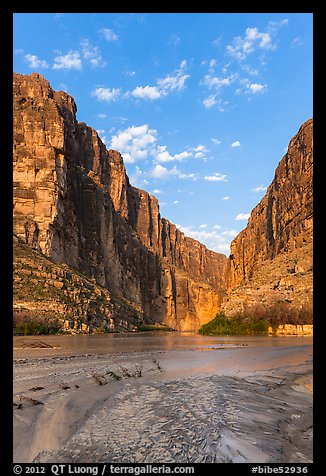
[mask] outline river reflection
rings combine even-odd
[[[99,335],[76,335],[40,336],[15,336],[13,340],[14,352],[14,358],[66,355],[97,354],[107,354],[180,350],[208,350],[228,348],[242,346],[250,347],[271,346],[284,346],[311,345],[313,339],[309,336],[234,336],[202,336],[195,333],[175,332],[143,332],[141,333],[107,334]]]

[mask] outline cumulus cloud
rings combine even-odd
[[[80,44],[82,48],[82,53],[85,60],[89,62],[92,67],[103,67],[107,64],[103,61],[100,50],[98,46],[92,46],[88,38],[81,40]]]
[[[159,164],[158,164],[154,166],[154,168],[148,173],[149,177],[158,179],[162,179],[164,180],[169,178],[172,176],[179,176],[179,172],[175,165],[172,169],[167,169],[167,168]]]
[[[204,179],[208,181],[214,181],[212,182],[219,181],[227,181],[227,176],[219,173],[218,171],[217,173],[216,173],[212,175],[205,176]]]
[[[111,141],[111,148],[120,151],[124,158],[125,162],[129,163],[133,163],[137,160],[142,160],[147,158],[151,149],[157,140],[157,131],[149,128],[147,124],[139,126],[132,126],[114,136]]]
[[[175,178],[196,180],[197,178],[196,174],[192,173],[186,174],[182,172],[175,166],[171,169],[169,169],[165,167],[160,164],[156,164],[153,169],[148,172],[148,177],[161,180],[166,180],[173,177]]]
[[[162,95],[162,94],[158,89],[156,86],[148,86],[148,85],[143,87],[141,86],[136,87],[131,93],[132,96],[139,99],[145,99],[154,100],[159,99]]]
[[[227,45],[226,50],[229,55],[241,62],[245,60],[249,54],[251,54],[258,50],[276,50],[276,43],[273,41],[280,27],[288,25],[288,19],[285,18],[279,21],[270,21],[264,31],[259,31],[258,27],[250,27],[246,28],[244,36],[236,36],[231,43],[232,44]]]
[[[82,68],[82,63],[79,52],[70,50],[67,54],[63,55],[56,56],[54,59],[53,69],[54,69],[73,70],[71,69],[81,70]]]
[[[245,60],[248,55],[252,53],[257,49],[269,50],[276,48],[272,41],[272,37],[270,32],[263,32],[259,31],[257,27],[248,27],[245,31],[245,35],[242,37],[237,35],[233,40],[231,44],[227,45],[226,50],[229,55],[240,61]]]
[[[97,98],[97,100],[102,101],[112,102],[117,100],[119,98],[120,94],[120,89],[116,88],[111,89],[102,87],[97,87],[96,89],[91,92],[91,96],[93,96]]]
[[[188,151],[184,151],[180,153],[172,155],[167,149],[166,145],[162,146],[158,145],[155,154],[155,159],[156,161],[161,163],[173,161],[181,161],[193,155]]]
[[[222,142],[218,139],[216,138],[211,138],[211,142],[212,141],[214,145],[218,145]]]
[[[250,213],[240,213],[236,215],[235,220],[246,220],[250,217]]]
[[[207,224],[203,224],[199,225],[200,230],[201,229],[203,229],[207,228]]]
[[[187,236],[191,237],[199,241],[212,250],[221,253],[228,254],[230,250],[230,243],[232,238],[239,233],[235,230],[230,230],[226,229],[224,232],[218,231],[222,228],[218,225],[214,225],[212,230],[207,230],[208,226],[204,228],[201,224],[197,229],[192,226],[185,226],[178,224],[176,226]],[[233,234],[235,231],[235,235]]]
[[[241,145],[240,141],[236,140],[238,141],[234,141],[231,145],[232,148],[240,147]]]
[[[205,108],[209,109],[215,105],[217,104],[216,95],[217,94],[214,94],[209,96],[203,100],[203,104]]]
[[[104,28],[100,30],[101,35],[102,34],[106,41],[110,42],[117,41],[119,37],[118,36],[112,29],[108,28]]]
[[[171,203],[174,205],[178,204],[180,202],[177,200],[175,200]]]
[[[34,69],[47,68],[48,68],[48,65],[46,61],[44,60],[39,59],[36,55],[28,54],[27,53],[24,57],[25,61],[27,62],[29,67]]]
[[[225,196],[221,199],[224,201],[226,201],[230,199],[232,197],[228,196]]]
[[[153,195],[154,194],[158,195],[164,193],[162,191],[158,189],[154,189],[153,191]]]
[[[224,86],[228,86],[237,79],[238,75],[237,73],[233,74],[229,76],[221,78],[216,76],[212,76],[211,74],[206,74],[204,78],[200,83],[208,87],[208,89],[213,89],[218,90],[222,87]]]
[[[266,83],[265,85],[258,83],[252,83],[248,85],[247,86],[247,87],[252,94],[261,93],[259,94],[266,92],[267,88]]]
[[[134,97],[138,99],[145,99],[156,100],[161,98],[169,94],[174,91],[180,91],[184,89],[186,80],[191,76],[187,74],[186,75],[184,71],[187,66],[187,62],[188,61],[184,60],[180,63],[180,67],[171,74],[157,80],[155,86],[137,86],[130,94]],[[129,95],[127,92],[127,96]]]

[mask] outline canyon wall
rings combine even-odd
[[[195,240],[188,238],[169,221],[161,217],[157,199],[146,192],[130,185],[121,156],[117,151],[107,150],[95,131],[84,123],[76,120],[77,107],[72,97],[63,91],[55,92],[41,75],[34,73],[30,76],[14,74],[14,234],[34,250],[48,257],[55,263],[68,265],[107,289],[114,295],[134,304],[150,322],[163,322],[174,328],[182,330],[194,330],[214,316],[219,308],[225,292],[224,280],[225,256],[211,251]]]
[[[251,213],[247,226],[231,243],[231,252],[226,264],[225,278],[228,294],[223,303],[223,309],[230,314],[241,309],[244,304],[268,303],[283,301],[291,303],[296,307],[312,304],[313,270],[313,120],[309,119],[300,128],[290,142],[286,153],[276,169],[275,176],[264,197]]]
[[[287,152],[278,165],[275,176],[264,197],[251,213],[247,226],[233,241],[229,258],[209,250],[196,240],[187,237],[172,223],[160,215],[158,200],[150,194],[130,185],[121,154],[105,147],[95,130],[76,119],[77,108],[73,98],[63,91],[56,92],[42,76],[34,72],[31,76],[14,74],[14,233],[17,237],[18,260],[15,265],[20,272],[16,276],[19,308],[40,308],[40,303],[28,302],[29,292],[22,301],[23,288],[31,289],[27,283],[31,264],[38,254],[48,260],[42,267],[54,269],[51,280],[61,281],[65,313],[59,305],[58,289],[53,300],[45,291],[43,305],[47,302],[61,314],[70,316],[74,330],[83,324],[88,328],[98,324],[111,330],[134,329],[138,323],[162,323],[179,330],[194,330],[212,318],[221,309],[231,316],[248,305],[288,302],[299,308],[312,303],[313,268],[312,257],[313,207],[312,190],[313,168],[313,120],[305,122],[290,142]],[[84,281],[97,290],[97,299],[80,292]],[[43,271],[33,265],[32,279],[40,286]],[[66,278],[66,271],[59,266],[68,266],[71,273],[82,273],[72,281]],[[72,296],[79,296],[79,315]],[[34,254],[27,253],[26,244]]]

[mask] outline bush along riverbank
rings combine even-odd
[[[223,310],[219,313],[210,321],[202,326],[197,332],[202,335],[262,335],[266,334],[283,335],[312,335],[313,313],[311,306],[303,306],[300,308],[293,308],[288,302],[277,302],[267,307],[261,304],[245,308],[242,312],[232,316],[226,316]]]

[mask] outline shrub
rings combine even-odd
[[[203,335],[243,335],[260,334],[267,333],[269,325],[268,321],[265,319],[256,318],[252,317],[250,321],[242,319],[240,316],[238,316],[231,318],[226,317],[222,311],[221,313],[217,314],[214,319],[205,324],[200,328],[198,332]]]
[[[35,316],[31,316],[30,314],[21,312],[14,315],[13,324],[13,329],[14,335],[42,335],[57,334],[60,330],[61,326],[60,322],[56,319],[50,319],[38,318]]]
[[[234,335],[267,334],[269,325],[275,331],[279,325],[290,324],[298,325],[313,324],[313,312],[312,305],[306,304],[300,307],[295,307],[286,301],[278,301],[268,305],[264,305],[260,303],[252,306],[245,306],[243,310],[236,315],[231,317],[226,317],[224,313],[220,312],[210,321],[202,326],[198,332],[203,335]]]

